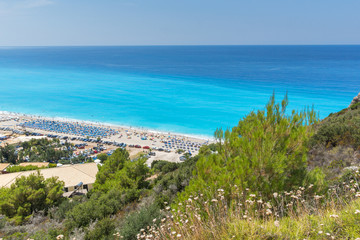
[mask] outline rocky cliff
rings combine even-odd
[[[355,97],[354,97],[350,105],[348,106],[351,106],[352,105],[360,102],[360,93]]]

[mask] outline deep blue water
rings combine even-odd
[[[263,108],[274,90],[279,100],[288,92],[290,103],[289,108],[302,109],[306,106],[314,105],[321,118],[326,117],[329,113],[338,111],[348,106],[352,99],[360,90],[360,46],[151,46],[145,47],[40,47],[0,48],[0,111],[8,111],[113,123],[123,125],[143,127],[159,130],[201,135],[211,135],[217,127],[232,127],[251,110]]]

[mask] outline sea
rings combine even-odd
[[[281,101],[287,92],[289,100],[288,109],[301,110],[312,105],[322,118],[347,107],[351,101],[360,91],[360,45],[328,46],[113,46],[69,47],[0,47],[0,111],[6,111],[50,117],[58,117],[142,128],[152,130],[211,137],[217,128],[231,128],[252,110],[263,109],[274,91],[277,100]]]

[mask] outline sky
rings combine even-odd
[[[0,46],[45,46],[112,45],[250,45],[333,44],[360,44],[360,0],[177,0],[37,0],[0,0]]]

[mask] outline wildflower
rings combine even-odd
[[[273,193],[274,198],[277,198],[278,194],[276,191],[275,193]]]
[[[256,203],[262,204],[263,202],[261,199],[256,201],[258,202]]]
[[[181,234],[177,234],[177,238],[180,238],[181,236]]]
[[[164,202],[164,205],[167,205],[168,203],[169,202]]]
[[[223,192],[225,191],[223,189],[219,189],[216,191]]]
[[[274,225],[277,227],[281,226],[280,225],[280,223],[277,219],[275,222],[274,220]]]
[[[319,200],[319,199],[323,198],[323,196],[315,195],[314,198],[315,200]]]
[[[247,217],[247,215],[243,215],[243,218],[246,219]]]
[[[167,207],[164,209],[169,210],[170,210],[170,207]]]
[[[298,199],[298,197],[294,195],[291,195],[291,198],[296,199]]]
[[[308,188],[310,189],[315,185],[312,184],[310,184]]]
[[[177,233],[174,231],[170,233],[173,235],[175,235]]]
[[[271,215],[272,213],[273,212],[269,209],[266,209],[266,215]]]
[[[355,210],[355,214],[360,214],[360,210]]]
[[[251,194],[248,196],[252,197],[256,197],[256,195],[255,194]]]
[[[360,197],[360,192],[357,192],[355,195],[355,197]]]
[[[218,200],[216,199],[212,199],[211,202],[218,202]]]
[[[153,219],[154,224],[155,223],[157,219],[155,218],[156,219]]]
[[[177,204],[180,206],[182,206],[182,203]]]
[[[64,235],[60,234],[62,235],[59,235],[55,238],[58,240],[65,238],[64,237]]]
[[[327,237],[328,236],[332,235],[330,233],[326,233]]]
[[[322,234],[323,232],[324,231],[319,231],[318,234]]]
[[[330,218],[338,218],[340,216],[333,214],[335,215],[330,215]]]

